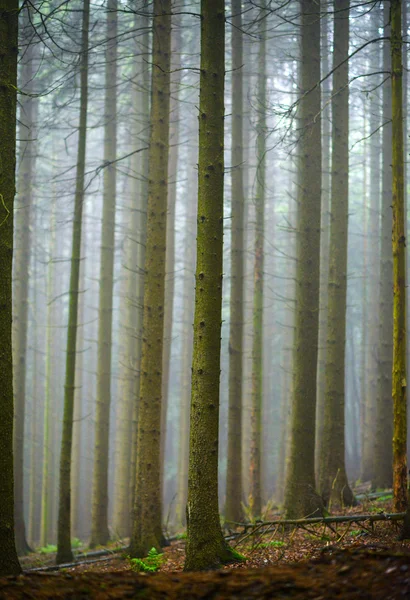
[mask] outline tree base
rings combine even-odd
[[[237,563],[247,559],[230,547],[223,539],[219,544],[209,544],[201,548],[192,548],[192,544],[187,546],[186,559],[184,567],[184,571],[205,571],[217,569],[224,565]]]

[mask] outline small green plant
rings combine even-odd
[[[285,542],[284,542],[280,540],[270,540],[272,541],[264,542],[263,542],[259,544],[259,548],[270,548],[281,547],[285,546]]]
[[[355,537],[359,536],[362,532],[362,530],[358,529],[354,530],[353,529],[350,533],[351,536]]]
[[[40,554],[48,554],[57,552],[57,546],[53,544],[48,544],[45,546],[40,548]]]
[[[378,502],[385,502],[391,500],[392,500],[393,497],[392,494],[389,494],[382,496],[376,499],[375,501]]]
[[[154,546],[148,553],[147,557],[142,559],[138,558],[129,558],[132,570],[139,572],[154,572],[158,571],[161,566],[164,562],[164,555],[158,552]]]
[[[71,542],[71,546],[73,549],[77,549],[81,547],[82,545],[82,541],[80,539],[76,538],[74,538]]]
[[[186,532],[182,532],[175,535],[175,539],[178,540],[183,540],[187,539],[187,534]]]

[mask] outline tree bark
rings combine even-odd
[[[321,508],[321,500],[315,491],[315,468],[314,464],[315,442],[317,360],[318,342],[319,288],[321,195],[321,107],[319,87],[313,88],[320,79],[320,2],[315,0],[301,0],[301,94],[299,110],[299,128],[298,217],[296,251],[297,268],[296,273],[296,301],[293,400],[291,434],[292,438],[285,494],[285,510],[288,517],[302,517],[313,514]]]
[[[145,556],[152,547],[158,548],[163,544],[160,472],[162,365],[164,316],[167,202],[169,133],[171,26],[171,0],[154,0],[153,39],[152,55],[151,120],[149,163],[146,254],[145,259],[144,309],[138,428],[138,446],[134,513],[130,552],[132,557]]]
[[[392,484],[392,456],[393,414],[391,395],[392,390],[393,324],[393,274],[391,241],[392,223],[392,213],[391,209],[392,195],[392,132],[391,119],[392,115],[391,90],[391,81],[389,77],[384,83],[383,89],[382,178],[381,225],[380,293],[378,355],[378,381],[376,415],[376,427],[374,443],[374,476],[372,480],[373,488],[390,488]],[[386,73],[391,71],[390,45],[387,39],[383,43],[383,69]],[[384,36],[390,36],[390,23],[389,2],[385,2],[383,6]]]
[[[218,498],[218,436],[221,327],[223,249],[223,191],[224,157],[224,47],[225,40],[223,0],[201,1],[201,48],[199,126],[198,199],[196,280],[190,428],[190,445],[187,514],[187,540],[185,570],[205,570],[233,560],[234,556],[224,539],[219,519]]]
[[[348,204],[349,188],[348,184],[349,156],[348,149],[349,127],[349,75],[348,68],[349,34],[349,14],[350,0],[338,0],[334,5],[334,45],[333,58],[335,71],[333,77],[332,112],[332,162],[331,185],[331,214],[329,260],[327,340],[324,418],[319,470],[319,491],[326,505],[337,506],[353,505],[355,501],[347,480],[345,465],[345,362],[347,269],[348,219]]]
[[[94,465],[92,503],[92,521],[90,547],[106,544],[109,539],[108,520],[108,472],[109,432],[111,393],[111,364],[114,256],[116,188],[116,166],[114,162],[116,158],[117,86],[117,0],[107,0],[107,38],[105,80],[105,124],[104,161],[106,165],[104,172],[103,210],[101,248],[98,344],[96,421],[95,432]]]
[[[77,163],[72,242],[70,282],[69,289],[69,309],[66,354],[66,366],[64,394],[64,409],[62,439],[60,462],[60,480],[57,539],[57,564],[73,561],[73,556],[71,548],[71,464],[74,402],[78,309],[79,280],[81,253],[82,217],[84,193],[88,92],[88,39],[90,8],[90,0],[84,0],[83,7],[82,40],[80,71],[80,106]]]
[[[1,5],[0,20],[0,153],[2,159],[2,167],[0,171],[0,186],[1,194],[0,217],[1,230],[0,241],[0,332],[2,367],[0,371],[0,404],[1,408],[0,431],[0,575],[14,575],[21,571],[16,551],[14,531],[13,472],[13,370],[12,347],[12,264],[13,242],[13,218],[15,187],[16,141],[17,70],[18,36],[18,22],[19,4],[17,0],[3,0]]]
[[[391,40],[392,82],[392,160],[393,224],[392,239],[393,261],[393,353],[392,390],[394,419],[393,424],[393,511],[400,512],[407,508],[407,393],[406,370],[406,237],[404,180],[403,102],[402,89],[403,66],[402,61],[402,41],[401,0],[391,0]]]

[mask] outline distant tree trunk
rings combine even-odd
[[[90,8],[90,0],[83,1],[82,45],[80,69],[80,117],[78,135],[78,148],[72,242],[71,265],[69,292],[69,309],[67,338],[63,428],[60,462],[60,480],[57,543],[58,547],[56,560],[58,564],[72,561],[73,557],[71,546],[71,458],[74,402],[78,308],[79,279],[81,254],[82,217],[84,193],[85,165],[87,122],[88,88],[88,39]]]
[[[223,254],[223,185],[224,163],[224,4],[223,0],[201,1],[201,55],[199,121],[198,204],[196,281],[190,427],[190,445],[187,513],[187,540],[185,570],[204,570],[230,561],[235,557],[223,537],[219,518],[218,499],[218,437],[222,286]]]
[[[320,265],[320,294],[318,356],[317,383],[316,438],[315,458],[316,472],[319,464],[320,449],[322,441],[325,395],[325,366],[326,354],[328,295],[329,258],[330,203],[330,189],[331,125],[331,113],[329,104],[331,96],[331,79],[330,77],[323,82],[322,115],[322,195]],[[328,34],[329,27],[328,22],[329,17],[325,16],[322,20],[322,77],[328,75],[330,68],[330,59],[331,55]]]
[[[264,272],[264,237],[265,203],[266,135],[266,25],[267,15],[262,12],[265,7],[264,1],[260,6],[260,33],[258,62],[257,121],[256,131],[257,135],[257,158],[255,212],[254,281],[253,312],[252,374],[250,468],[250,494],[253,504],[253,512],[255,516],[260,517],[262,510],[261,470],[262,428],[263,362],[263,294]]]
[[[138,426],[138,447],[133,530],[130,545],[130,556],[145,556],[152,547],[158,548],[163,544],[162,525],[162,510],[160,476],[161,412],[163,333],[164,321],[164,292],[166,245],[167,199],[169,134],[170,66],[171,40],[171,0],[154,0],[152,64],[151,123],[148,186],[147,233],[145,263],[144,312]]]
[[[129,536],[131,532],[131,511],[133,504],[135,480],[136,439],[141,352],[145,249],[146,235],[147,175],[147,161],[148,151],[144,150],[132,155],[131,164],[130,215],[125,246],[125,285],[124,306],[121,311],[122,345],[122,352],[120,360],[120,379],[121,383],[118,401],[115,474],[114,472],[114,493],[113,528],[114,534],[123,537]],[[149,116],[149,80],[148,65],[143,53],[149,50],[148,17],[144,15],[136,15],[135,27],[143,30],[134,67],[131,99],[133,116],[131,132],[133,146],[147,147],[148,143],[145,139],[141,140],[147,127]]]
[[[15,548],[13,488],[14,484],[13,469],[13,370],[12,347],[12,261],[13,239],[13,209],[15,190],[16,131],[18,26],[19,4],[17,0],[4,0],[0,16],[0,78],[2,82],[0,89],[0,155],[2,159],[2,167],[0,171],[0,187],[2,200],[0,210],[1,235],[0,240],[0,332],[2,365],[0,371],[0,404],[1,408],[0,431],[1,446],[0,461],[0,575],[10,575],[17,574],[21,571]]]
[[[348,219],[348,197],[349,193],[348,180],[349,94],[348,52],[349,48],[349,14],[350,0],[338,0],[334,5],[334,47],[333,56],[334,66],[332,104],[332,162],[331,185],[331,211],[328,290],[328,311],[324,416],[319,473],[319,491],[326,505],[352,505],[355,501],[347,480],[345,464],[345,361],[347,269]]]
[[[105,126],[104,159],[106,166],[104,170],[103,216],[102,221],[99,311],[97,382],[97,391],[92,505],[92,521],[90,547],[104,544],[109,540],[108,521],[108,464],[111,391],[111,358],[112,336],[113,285],[116,190],[116,166],[114,162],[116,158],[117,82],[117,0],[107,0],[107,40],[105,80]]]
[[[231,278],[230,301],[229,368],[229,398],[227,466],[225,517],[227,522],[239,522],[243,520],[242,453],[242,417],[243,335],[244,307],[244,200],[243,177],[243,53],[241,0],[231,0],[232,24],[232,131],[231,165],[232,169],[231,206]]]
[[[14,367],[14,490],[16,547],[19,555],[27,554],[30,550],[26,537],[24,517],[24,464],[25,415],[26,401],[26,369],[29,293],[31,235],[30,231],[33,195],[33,183],[35,164],[35,135],[33,125],[36,101],[29,96],[33,91],[33,80],[35,69],[33,62],[35,45],[29,43],[24,53],[20,87],[28,94],[21,97],[19,118],[20,162],[18,167],[17,190],[15,213],[14,283],[13,288],[13,345]],[[24,10],[22,23],[25,36],[30,39],[30,8]]]
[[[379,317],[378,294],[380,283],[379,275],[380,263],[380,175],[381,168],[380,161],[381,148],[379,128],[381,124],[380,103],[378,96],[373,94],[370,101],[369,115],[370,141],[370,170],[369,185],[370,211],[368,225],[368,239],[371,251],[368,261],[368,266],[370,273],[368,284],[368,341],[366,353],[366,378],[367,382],[363,410],[361,477],[361,481],[369,481],[373,479],[374,469],[374,440],[376,420],[375,415],[376,410],[378,358],[378,331]],[[381,25],[380,10],[373,9],[371,13],[372,27],[372,34],[375,38],[379,35],[378,30]],[[371,66],[372,70],[376,71],[380,70],[380,53],[377,49],[375,62]]]
[[[136,484],[136,470],[138,446],[138,420],[140,401],[140,389],[143,331],[144,301],[146,243],[147,233],[147,216],[150,152],[146,149],[141,155],[140,176],[140,196],[141,202],[139,210],[139,223],[138,228],[139,234],[138,255],[136,264],[139,274],[136,292],[137,313],[136,320],[136,361],[135,366],[136,374],[132,415],[131,454],[130,469],[130,506],[134,508]],[[140,99],[142,129],[145,133],[142,143],[144,147],[149,146],[150,103],[151,77],[151,72],[147,64],[150,53],[150,35],[149,20],[146,15],[140,15],[140,26],[144,32],[141,38],[141,44],[146,53],[147,58],[142,57],[142,62],[145,67],[141,66],[142,72],[142,87]]]
[[[296,277],[295,351],[294,358],[294,393],[293,397],[290,456],[285,495],[285,510],[288,517],[301,517],[314,514],[321,506],[321,501],[315,490],[315,470],[314,465],[315,443],[317,354],[318,346],[320,235],[321,199],[321,113],[320,88],[314,87],[320,79],[320,2],[316,0],[301,0],[301,95],[299,113],[300,138],[299,153],[298,217],[296,251],[297,266]],[[313,88],[307,96],[302,95]]]
[[[393,323],[393,275],[391,242],[392,222],[392,174],[391,170],[392,158],[392,132],[391,119],[392,115],[391,92],[391,79],[389,78],[384,82],[383,91],[383,129],[382,186],[381,227],[380,294],[378,354],[378,379],[376,421],[376,429],[374,443],[374,477],[372,481],[373,488],[389,488],[392,484],[392,456],[393,414],[391,397],[392,391]],[[383,70],[388,73],[391,69],[390,46],[389,42],[385,40],[383,44]],[[383,7],[383,15],[385,28],[384,35],[390,36],[390,25],[389,2],[384,2]]]
[[[407,509],[407,462],[406,458],[407,428],[407,392],[406,369],[406,240],[404,188],[404,159],[402,78],[403,74],[402,51],[401,0],[391,0],[391,41],[392,79],[392,160],[393,222],[392,244],[393,254],[393,288],[394,292],[393,309],[393,355],[392,388],[394,419],[393,436],[393,509],[396,513]]]
[[[53,197],[51,208],[49,242],[49,249],[47,277],[47,292],[46,296],[47,304],[47,322],[46,337],[45,360],[45,387],[44,410],[43,433],[42,489],[41,498],[40,537],[40,546],[44,547],[47,543],[51,541],[50,534],[50,515],[51,493],[50,470],[51,456],[52,452],[50,431],[52,427],[51,408],[53,369],[54,343],[53,326],[55,322],[54,301],[54,258],[56,239],[55,227],[56,225],[56,198]]]
[[[166,244],[165,285],[164,324],[164,342],[162,368],[161,447],[161,483],[163,495],[167,431],[167,415],[169,403],[170,369],[172,343],[174,295],[175,283],[175,215],[177,192],[178,159],[179,153],[179,121],[180,117],[179,104],[179,96],[181,77],[180,63],[181,41],[181,30],[179,22],[180,16],[176,15],[172,20],[171,53],[171,71],[172,75],[171,84],[170,111],[170,142],[168,172],[169,172]]]
[[[196,213],[197,207],[194,201],[196,195],[193,190],[197,183],[193,179],[192,174],[197,175],[193,165],[190,165],[190,173],[187,188],[188,203],[185,230],[185,274],[183,292],[183,311],[184,321],[181,371],[180,416],[180,434],[178,464],[178,479],[176,505],[176,526],[186,526],[186,511],[188,476],[189,452],[189,425],[191,386],[191,373],[193,342],[194,296],[195,243],[196,239]]]
[[[79,292],[78,323],[76,372],[75,377],[76,386],[74,400],[73,427],[72,465],[71,472],[71,523],[72,533],[74,537],[83,538],[83,533],[81,529],[80,516],[82,511],[81,494],[81,468],[85,454],[82,442],[82,416],[84,400],[84,370],[86,366],[84,359],[84,332],[85,310],[85,261],[83,260],[80,265]],[[86,240],[86,232],[83,231],[81,256],[87,257]]]

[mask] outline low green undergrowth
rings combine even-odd
[[[148,556],[142,559],[138,558],[129,558],[132,570],[139,572],[157,572],[161,566],[165,561],[163,553],[158,552],[154,546],[148,553]]]

